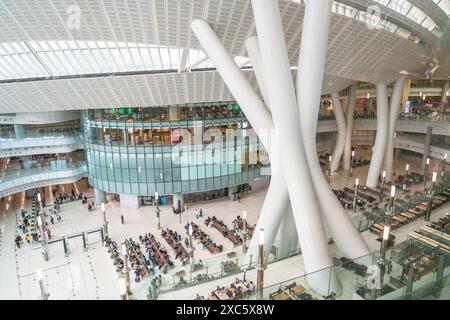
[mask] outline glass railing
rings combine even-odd
[[[0,143],[6,142],[13,141],[11,142],[19,141],[37,139],[48,139],[63,138],[80,137],[81,133],[78,129],[74,128],[69,128],[67,129],[56,129],[36,130],[32,130],[26,131],[23,138],[17,138],[14,131],[2,131],[0,135]]]
[[[216,280],[253,269],[257,266],[257,257],[258,247],[249,247],[246,254],[242,252],[242,245],[233,251],[203,260],[196,259],[194,254],[194,267],[189,264],[180,267],[176,267],[165,273],[156,272],[147,278],[139,290],[133,293],[133,299],[148,299],[150,295],[154,300],[159,294],[181,289]],[[269,264],[275,262],[300,254],[301,252],[297,236],[281,240],[275,241],[273,245],[272,250],[268,255],[266,261]],[[246,244],[249,245],[249,240]]]
[[[12,170],[6,171],[0,173],[0,183],[4,183],[10,181],[35,175],[50,173],[55,173],[78,169],[86,166],[86,161],[77,161],[75,162],[65,162],[55,166],[50,163],[42,164],[38,166],[33,168]]]
[[[264,287],[262,291],[249,293],[243,298],[251,300],[367,300],[406,300],[411,299],[418,300],[431,297],[435,299],[450,299],[448,288],[450,284],[450,253],[428,247],[415,240],[407,240],[407,241],[388,249],[384,259],[378,251],[352,261],[340,259],[335,259],[335,266],[313,273],[307,274]],[[327,289],[326,285],[319,295],[313,288],[316,280],[321,279],[330,283]],[[337,280],[337,284],[333,287],[332,282],[334,276]]]
[[[434,247],[416,239],[410,239],[389,249],[383,259],[379,250],[370,254],[350,261],[344,258],[336,258],[336,254],[332,252],[334,266],[316,272],[295,277],[266,287],[260,292],[253,292],[245,295],[240,299],[261,300],[305,300],[316,299],[361,300],[380,299],[378,300],[421,299],[430,295],[445,294],[439,298],[449,299],[449,290],[441,290],[450,286],[450,253],[436,246]],[[234,256],[224,255],[202,261],[201,265],[195,260],[196,271],[192,271],[189,265],[185,267],[188,271],[166,274],[156,273],[147,278],[140,289],[132,293],[132,299],[139,300],[156,299],[162,294],[207,282],[235,275],[240,279],[245,278],[245,273],[257,268],[257,248],[249,248],[247,258],[241,251]],[[297,239],[293,238],[275,242],[271,253],[265,257],[265,266],[301,253]],[[315,286],[314,283],[319,279],[328,285]],[[408,284],[412,285],[412,289],[408,289]],[[411,273],[410,267],[415,268]],[[445,234],[443,238],[449,236]],[[335,277],[336,282],[332,281]]]

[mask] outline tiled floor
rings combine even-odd
[[[99,232],[88,235],[88,249],[84,252],[80,236],[69,240],[69,256],[65,256],[62,241],[49,245],[49,262],[43,261],[40,246],[23,243],[19,250],[14,244],[16,216],[21,207],[30,208],[30,201],[25,199],[25,194],[21,193],[7,198],[0,205],[0,299],[39,299],[40,295],[39,285],[35,274],[38,269],[44,270],[46,286],[51,299],[118,299],[118,276],[107,251],[102,245]],[[183,235],[186,222],[194,220],[215,242],[224,246],[224,254],[231,251],[239,251],[215,229],[206,227],[203,222],[206,217],[214,215],[222,219],[230,228],[233,220],[246,209],[249,224],[255,224],[265,196],[266,188],[252,192],[239,203],[225,198],[204,203],[187,204],[189,209],[182,215],[180,224],[178,215],[174,215],[170,206],[161,207],[161,228],[169,227]],[[106,205],[109,235],[118,243],[129,237],[135,238],[144,233],[151,232],[165,245],[177,266],[170,273],[180,270],[179,262],[174,259],[172,251],[156,229],[155,207],[147,206],[136,209],[123,209],[118,202],[111,200]],[[101,227],[103,220],[100,206],[90,213],[79,201],[61,205],[62,222],[52,225],[47,218],[53,239],[71,235]],[[302,256],[296,256],[268,266],[264,284],[269,285],[298,277],[304,274]],[[232,282],[235,276],[162,295],[160,299],[193,299],[197,293],[205,296],[218,285],[225,286]],[[332,188],[352,187],[355,178],[359,178],[362,182],[367,173],[368,166],[355,168],[352,179],[344,172],[332,176]],[[407,156],[395,160],[395,165],[399,173],[404,173],[405,164],[410,163],[411,171],[419,172],[420,159]],[[418,220],[395,231],[397,244],[405,240],[408,232],[425,224],[423,220]],[[198,241],[195,241],[195,258],[205,260],[213,257],[207,250],[203,250]],[[379,245],[374,234],[364,231],[363,236],[372,250],[377,250]],[[348,283],[343,283],[343,297],[352,299],[352,292],[349,284],[359,280],[349,277]],[[440,209],[433,213],[432,219],[436,219],[448,212],[448,206]],[[85,186],[80,184],[63,186],[68,193],[73,187],[85,192]],[[204,213],[204,219],[195,219],[194,210],[201,207]],[[251,271],[246,275],[250,280],[256,281],[256,271]],[[132,281],[132,291],[138,291],[143,283],[137,284]],[[52,198],[50,188],[45,189],[47,200]],[[120,223],[120,214],[124,214],[125,224]],[[93,190],[88,190],[88,196],[93,196]],[[333,252],[339,252],[333,245]],[[355,215],[350,210],[348,215]],[[366,154],[365,158],[371,157]]]

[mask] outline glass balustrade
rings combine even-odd
[[[437,245],[431,245],[426,242],[415,239],[409,239],[404,242],[395,246],[388,248],[384,257],[378,250],[368,255],[352,260],[334,257],[332,267],[308,274],[302,274],[297,277],[285,280],[281,282],[265,286],[261,292],[245,292],[241,299],[256,300],[333,300],[390,300],[421,299],[430,297],[446,299],[450,298],[449,292],[450,280],[450,252]],[[257,265],[257,248],[249,248],[247,258],[241,252],[232,257],[225,255],[216,257],[202,261],[202,265],[196,264],[197,270],[192,272],[189,265],[185,266],[186,271],[182,272],[164,274],[156,273],[147,278],[140,289],[134,292],[130,298],[138,300],[156,299],[162,294],[235,275],[240,279],[246,279],[247,272],[255,273]],[[265,259],[265,266],[283,259],[288,258],[300,253],[297,239],[292,238],[278,241],[274,243],[274,249]],[[331,281],[333,275],[338,279],[337,290],[333,291],[330,286],[321,295],[312,290],[308,284],[309,280],[319,277]],[[441,232],[442,236],[436,230],[435,241],[449,241],[448,229],[447,233]],[[193,293],[192,299],[196,298]]]

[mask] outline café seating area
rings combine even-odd
[[[212,291],[209,296],[208,294],[207,300],[237,300],[242,299],[253,293],[255,290],[255,286],[252,281],[243,280],[236,278],[236,280],[227,287],[221,287],[217,286],[216,290]],[[196,300],[203,300],[201,296],[197,296]]]
[[[199,240],[202,244],[204,249],[206,249],[213,254],[215,254],[219,253],[223,251],[223,245],[219,245],[212,241],[210,237],[203,231],[202,231],[198,225],[193,222],[191,222],[192,227],[193,235],[192,235],[195,240]],[[188,232],[189,227],[189,224],[190,223],[186,224],[185,228]]]
[[[233,224],[233,228],[234,230],[238,229],[243,231],[244,225],[243,220],[240,216],[236,216],[238,217],[232,222]],[[247,227],[244,233],[246,234],[247,238],[252,238],[256,225],[256,224],[252,226],[247,223]]]
[[[427,211],[428,205],[428,201],[424,201],[419,204],[413,207],[406,209],[399,213],[393,214],[390,225],[391,229],[396,229],[403,225],[407,224],[425,215]],[[433,197],[431,205],[431,211],[441,206],[446,203],[450,200],[450,187],[439,194]],[[374,224],[373,223],[370,227],[371,232],[377,233],[379,236],[383,233],[385,222],[382,222],[382,217],[379,217]],[[369,215],[371,219],[375,217],[366,212],[365,215]]]
[[[161,235],[171,247],[173,250],[175,254],[175,258],[181,260],[183,266],[189,262],[190,256],[190,255],[186,249],[181,243],[181,236],[177,232],[168,228],[166,229],[161,231]]]
[[[302,285],[298,284],[295,282],[292,283],[286,286],[282,286],[278,288],[278,290],[274,292],[269,295],[269,300],[317,300],[319,299],[315,298],[309,293],[306,290]]]
[[[231,230],[227,227],[223,221],[218,219],[214,216],[213,217],[209,217],[205,220],[205,224],[209,227],[213,227],[219,231],[223,236],[232,242],[234,247],[238,246],[238,245],[242,244],[242,239],[237,233],[235,230]]]

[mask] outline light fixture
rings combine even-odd
[[[122,246],[122,255],[125,256],[127,255],[127,252],[125,243],[123,243]]]
[[[382,175],[383,178],[387,177],[386,176],[386,172],[387,171],[383,170]]]
[[[39,229],[40,228],[41,228],[43,224],[41,215],[38,215],[37,220]]]
[[[391,190],[391,197],[394,198],[395,197],[396,187],[395,185],[392,185]]]
[[[433,184],[435,181],[436,183],[437,173],[437,172],[433,172],[432,179]]]
[[[126,281],[125,277],[120,277],[119,280],[119,287],[120,295],[124,298],[125,298],[127,294],[127,290]]]
[[[329,158],[329,162],[332,162],[332,156],[330,154]]]
[[[371,98],[370,97],[370,93],[367,93],[367,99]]]
[[[356,178],[355,185],[358,186],[359,184],[359,178]]]
[[[447,154],[444,155],[444,160],[448,159],[447,158]]]
[[[355,151],[353,149],[352,153],[352,157],[356,156],[355,155]]]
[[[383,240],[388,240],[389,238],[390,230],[390,226],[384,226],[383,235]]]
[[[101,208],[102,212],[105,212],[105,204],[103,201],[101,204]]]
[[[138,170],[138,172],[141,173],[141,167],[139,165]]]
[[[40,193],[37,193],[37,196],[38,202],[41,202],[41,197]]]
[[[259,245],[264,245],[264,229],[260,229],[259,232]]]
[[[243,213],[243,219],[246,219],[247,215],[247,211],[244,210]]]
[[[38,269],[36,272],[37,278],[39,281],[43,280],[43,273],[41,269]]]
[[[406,167],[406,171],[410,170],[409,169],[409,164],[407,164]]]
[[[428,159],[427,157],[426,164],[429,165],[430,161],[429,157]]]

